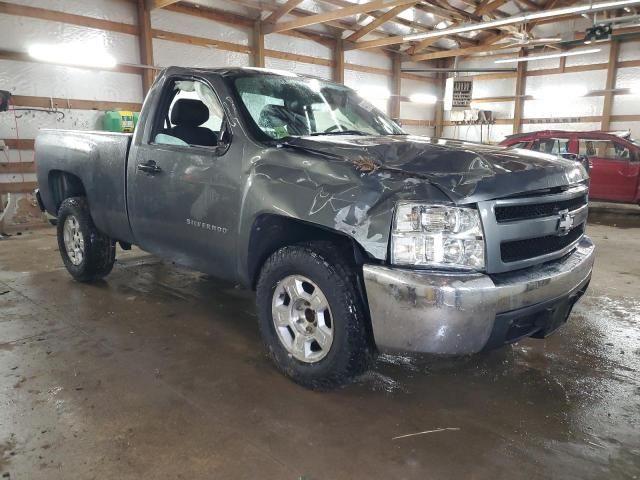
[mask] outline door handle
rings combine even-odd
[[[156,174],[161,172],[163,170],[156,164],[157,163],[153,160],[146,161],[148,162],[138,164],[137,167],[138,170],[151,174]]]

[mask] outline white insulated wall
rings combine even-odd
[[[603,110],[604,96],[595,96],[563,101],[559,100],[553,101],[537,99],[524,100],[522,132],[552,129],[573,130],[600,130],[600,121],[544,123],[528,123],[526,119],[540,119],[602,116]],[[589,91],[606,89],[606,68],[589,71],[527,76],[525,84],[525,95],[530,95],[534,97],[547,90],[574,88],[583,88]],[[516,81],[515,77],[503,79],[474,79],[473,99],[515,96]],[[640,93],[635,94],[615,95],[611,115],[640,115]],[[600,44],[601,51],[596,53],[566,58],[566,67],[598,64],[606,66],[609,59],[609,44]],[[617,70],[615,88],[634,88],[640,91],[640,67],[622,67]],[[500,101],[498,102],[476,102],[472,107],[493,111],[497,119],[513,119],[515,101]],[[619,62],[640,60],[640,41],[621,41],[618,58]],[[444,127],[443,136],[479,140],[479,127]],[[496,65],[493,61],[497,57],[477,57],[459,61],[459,67],[505,67],[509,64]],[[612,121],[610,130],[630,130],[635,139],[640,137],[640,121]],[[527,71],[532,72],[561,67],[560,59],[549,59],[541,61],[527,62]],[[492,125],[490,133],[490,141],[499,142],[512,133],[512,126],[510,122],[506,125]]]
[[[0,89],[11,91],[14,95],[103,101],[142,102],[142,87],[139,75],[105,71],[91,70],[38,63],[4,60],[0,60]],[[98,45],[113,53],[120,62],[139,63],[138,43],[134,36],[116,32],[88,28],[40,19],[2,14],[0,18],[0,44],[5,51],[25,52],[31,44],[56,44],[80,42]],[[101,113],[96,111],[62,109],[63,115],[32,111],[0,112],[0,140],[34,139],[40,128],[96,129],[101,123]],[[117,0],[96,0],[89,2],[82,0],[11,0],[16,4],[32,7],[43,8],[101,19],[133,24],[136,20],[134,4]],[[32,150],[6,152],[0,155],[1,161],[30,161],[34,158]],[[35,181],[35,174],[2,174],[0,182],[15,181]]]
[[[192,45],[154,38],[153,43],[154,63],[160,67],[176,66],[210,68],[230,66],[249,66],[250,58],[248,54],[214,48],[214,41],[211,46]],[[251,34],[247,29],[217,22],[207,19],[160,9],[151,11],[151,23],[153,29],[233,43],[249,47]]]

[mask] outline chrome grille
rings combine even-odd
[[[559,193],[538,196],[504,199],[482,202],[478,204],[483,223],[486,242],[486,264],[488,273],[499,273],[527,267],[559,258],[575,247],[584,234],[588,210],[588,186],[581,185]]]
[[[587,204],[587,196],[583,195],[578,197],[565,200],[554,201],[545,203],[526,204],[522,205],[500,206],[496,206],[495,211],[496,220],[500,223],[511,221],[521,220],[556,215],[563,210],[573,211]]]
[[[529,239],[510,241],[501,243],[501,258],[503,263],[508,263],[539,256],[544,255],[558,251],[573,243],[581,238],[584,232],[584,226],[580,225],[571,230],[565,235],[560,236],[556,235],[551,235]]]

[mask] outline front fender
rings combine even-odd
[[[349,161],[302,154],[281,149],[274,152],[268,152],[251,166],[242,199],[241,222],[239,228],[240,252],[247,252],[250,233],[255,220],[261,215],[270,214],[287,217],[319,226],[350,237],[372,258],[384,262],[387,258],[390,230],[396,201],[400,199],[413,199],[441,201],[449,201],[442,192],[426,180],[404,175],[394,175],[384,170],[362,173]]]

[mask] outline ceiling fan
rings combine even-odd
[[[524,28],[510,34],[510,39],[511,43],[505,45],[505,48],[529,46],[533,46],[555,44],[563,43],[563,38],[559,36],[555,37],[535,37]]]

